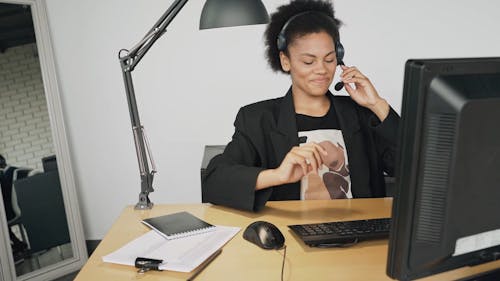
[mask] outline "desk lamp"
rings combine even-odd
[[[141,191],[139,195],[139,202],[135,205],[135,209],[151,209],[153,205],[149,198],[149,193],[154,191],[152,185],[154,176],[156,169],[149,146],[148,140],[145,134],[144,129],[140,122],[131,74],[137,65],[159,37],[165,33],[167,27],[184,6],[188,0],[175,0],[161,17],[147,33],[142,40],[129,50],[123,49],[119,51],[119,59],[121,66],[124,81],[135,145],[139,166],[141,181]],[[208,0],[204,5],[200,20],[200,29],[204,29],[268,23],[269,17],[263,3],[259,0]]]

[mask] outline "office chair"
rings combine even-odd
[[[226,146],[224,145],[205,145],[204,152],[201,165],[200,174],[201,178],[203,178],[203,176],[208,165],[211,159],[217,155],[223,153],[224,150]]]
[[[18,167],[10,166],[6,166],[3,170],[2,172],[1,183],[2,192],[4,203],[6,215],[7,219],[9,222],[14,219],[15,215],[15,214],[12,208],[12,204],[11,202],[12,198],[11,193],[12,195],[12,188],[13,176],[14,172],[17,168]]]
[[[56,155],[50,155],[52,156],[43,157],[42,159],[42,163],[44,172],[46,172],[55,170],[59,169],[57,167]]]
[[[17,199],[17,197],[14,186],[16,181],[28,177],[33,170],[29,168],[16,168],[13,173],[12,179],[11,202],[12,209],[14,213],[15,217],[11,220],[16,222],[14,223],[18,225],[22,224],[21,219],[21,211],[18,204]],[[23,241],[26,242],[22,229],[20,226],[20,230],[23,236]],[[9,223],[10,225],[10,220]]]
[[[22,211],[22,222],[27,234],[29,243],[29,252],[36,256],[52,248],[66,244],[70,242],[70,238],[63,197],[60,183],[58,171],[51,171],[44,173],[39,173],[15,182],[15,187],[19,206]]]
[[[224,145],[205,145],[204,150],[204,152],[201,165],[200,174],[200,182],[202,181],[204,176],[206,172],[206,169],[211,159],[217,155],[223,153],[224,150],[226,146]],[[203,203],[207,202],[202,197],[202,203]]]
[[[11,195],[11,201],[12,209],[16,217],[13,225],[17,224],[21,233],[22,239],[23,242],[27,242],[26,237],[24,230],[22,226],[22,211],[18,204],[17,195],[15,187],[16,181],[28,177],[35,175],[42,172],[38,170],[34,170],[27,168],[19,168],[14,171],[13,181]]]
[[[21,212],[17,203],[17,199],[13,187],[16,180],[27,177],[32,169],[26,168],[19,168],[12,166],[8,166],[3,169],[2,184],[2,190],[4,198],[4,202],[8,226],[11,230],[14,226],[18,227],[21,238],[21,242],[27,243],[26,235],[23,229],[21,216]],[[15,237],[10,237],[13,239]]]

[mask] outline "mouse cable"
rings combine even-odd
[[[284,245],[283,250],[284,250],[283,257],[282,265],[281,274],[281,281],[283,281],[284,271],[284,267],[286,255],[286,247],[287,249],[286,245]]]

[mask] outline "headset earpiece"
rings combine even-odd
[[[280,33],[277,38],[277,47],[279,51],[285,51],[287,46],[286,39],[284,32],[285,31],[281,32]]]
[[[338,40],[336,40],[335,43],[337,63],[339,65],[343,65],[343,60],[345,52],[344,48],[340,41]]]
[[[285,33],[288,26],[293,20],[299,16],[303,15],[304,14],[312,12],[310,11],[305,11],[307,12],[302,12],[295,15],[289,18],[285,23],[281,29],[278,35],[277,40],[277,47],[279,51],[285,51],[287,47],[286,37]]]

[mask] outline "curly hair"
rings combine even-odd
[[[295,15],[299,15],[288,23],[285,32],[285,38],[288,45],[296,39],[305,35],[312,33],[317,33],[323,31],[327,32],[334,40],[338,40],[341,21],[335,18],[333,6],[330,1],[316,0],[292,0],[289,4],[278,7],[276,12],[273,13],[265,31],[264,36],[266,51],[266,58],[272,70],[287,73],[282,69],[279,55],[280,51],[277,45],[277,38],[286,22]],[[288,56],[288,47],[284,51]],[[304,13],[309,11],[315,13]]]

